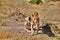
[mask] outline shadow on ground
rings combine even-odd
[[[50,37],[55,37],[54,32],[53,34],[50,27],[47,23],[46,25],[42,27],[42,30],[43,34],[46,34]]]

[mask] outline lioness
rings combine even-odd
[[[39,29],[39,19],[38,12],[36,10],[32,15],[31,20],[32,18],[31,23],[31,34],[35,33],[34,32],[38,33]],[[35,28],[35,32],[34,30]]]
[[[31,15],[33,16],[25,18],[26,22],[25,20],[25,27],[29,29],[31,29],[31,31],[27,30],[27,31],[31,32],[31,36],[34,32],[38,33],[39,29],[39,19],[38,12],[36,11]],[[35,29],[35,30],[34,31],[34,29]]]

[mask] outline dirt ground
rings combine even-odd
[[[58,37],[60,37],[59,35],[58,37],[50,37],[47,34],[37,34],[37,35],[32,36],[24,30],[23,30],[23,23],[25,22],[23,20],[25,19],[22,17],[23,20],[20,19],[20,18],[17,21],[15,20],[16,19],[16,17],[8,17],[9,16],[14,13],[17,8],[19,9],[21,13],[23,13],[24,15],[26,15],[26,16],[31,16],[32,13],[35,11],[38,11],[39,14],[39,17],[41,17],[41,19],[48,22],[52,21],[53,22],[53,21],[59,22],[59,24],[58,25],[60,25],[60,18],[59,18],[60,17],[60,1],[55,1],[54,3],[53,1],[49,2],[45,4],[39,4],[39,5],[36,5],[36,4],[30,4],[30,3],[29,4],[27,0],[0,0],[0,40],[57,40]],[[58,26],[60,28],[60,27]],[[7,17],[7,18],[6,18]]]
[[[22,24],[23,26],[23,22],[14,20],[15,19],[10,19],[8,20],[7,20],[3,21],[5,20],[1,21],[0,26],[0,40],[56,40],[57,37],[51,37],[46,34],[39,34],[31,36],[30,33],[29,33],[24,30]]]

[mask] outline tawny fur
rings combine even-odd
[[[34,32],[38,33],[39,29],[39,19],[38,12],[36,11],[31,15],[33,16],[25,18],[26,22],[25,20],[25,26],[24,24],[25,28],[31,29],[31,34],[35,33]],[[34,29],[35,29],[35,30],[34,31]]]

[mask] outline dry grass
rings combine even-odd
[[[19,33],[15,33],[3,30],[0,30],[0,40],[55,40],[57,39],[53,37],[52,39],[52,37],[48,37],[48,36],[44,34],[39,34],[34,36],[26,35],[28,34]]]
[[[0,0],[0,18],[3,18],[4,19],[3,17],[8,17],[9,18],[8,16],[10,16],[12,13],[14,13],[16,8],[18,8],[21,11],[21,13],[26,14],[27,16],[30,16],[34,11],[38,11],[39,12],[39,16],[41,16],[41,17],[43,20],[47,20],[48,21],[48,20],[53,20],[53,21],[60,21],[60,18],[59,17],[60,17],[60,6],[59,5],[60,5],[60,1],[57,1],[57,2],[50,2],[47,4],[40,5],[40,4],[39,5],[33,5],[33,4],[30,4],[27,2],[27,0]],[[19,25],[18,25],[18,22],[13,20],[12,21],[9,21],[7,23],[9,26],[7,27],[6,25],[5,27],[0,26],[0,40],[57,40],[56,37],[50,37],[45,34],[38,34],[39,35],[32,36],[25,33],[24,31],[22,34],[20,31],[17,30],[21,30],[19,29],[21,25],[20,25],[20,22]],[[0,21],[0,24],[4,23],[3,19],[2,22]],[[53,4],[52,6],[51,4]],[[1,29],[1,27],[3,28]],[[4,30],[6,28],[6,30]],[[9,28],[11,29],[9,30]],[[18,25],[18,26],[15,25]],[[11,25],[13,25],[11,26]],[[12,29],[12,28],[14,28]],[[48,1],[47,1],[48,2]],[[49,4],[50,4],[50,5]],[[8,19],[9,20],[9,19]],[[20,25],[20,26],[19,26]],[[15,26],[16,26],[16,27]],[[19,27],[18,26],[19,26]],[[17,28],[17,29],[16,29]],[[17,31],[17,32],[16,32]]]

